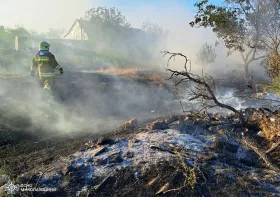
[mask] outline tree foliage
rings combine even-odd
[[[4,48],[9,49],[14,47],[14,42],[15,36],[19,36],[23,38],[20,40],[23,40],[30,35],[29,31],[22,26],[19,26],[19,25],[14,28],[8,28],[10,27],[5,28],[4,26],[0,26],[0,48]]]
[[[197,26],[200,27],[211,27],[216,34],[220,38],[225,42],[225,46],[229,49],[244,51],[244,45],[246,37],[246,32],[247,30],[245,25],[246,23],[244,13],[237,9],[230,6],[219,6],[211,4],[208,4],[208,0],[204,0],[195,4],[198,10],[194,21],[190,22],[191,27]]]
[[[215,48],[213,46],[206,43],[205,43],[199,51],[197,55],[198,62],[202,64],[203,67],[205,67],[205,66],[214,62],[215,62],[215,61],[217,54],[216,56]]]
[[[225,43],[225,45],[228,49],[244,51],[247,47],[251,48],[264,49],[270,48],[267,36],[272,40],[272,37],[278,36],[279,32],[279,25],[280,19],[279,15],[280,5],[278,1],[274,0],[225,0],[225,6],[219,6],[208,3],[208,0],[203,0],[195,4],[198,10],[195,16],[195,20],[190,23],[191,26],[207,27],[211,27],[218,37],[222,39]]]
[[[6,31],[6,34],[12,37],[19,36],[23,37],[30,36],[30,34],[27,29],[26,29],[22,26],[18,26],[20,25],[16,26],[15,28],[6,28],[5,33]]]
[[[62,29],[58,29],[50,28],[47,32],[43,33],[43,36],[49,39],[60,39],[63,35],[64,32],[66,32]]]
[[[270,85],[271,90],[275,91],[278,96],[280,96],[280,75],[279,75],[273,79],[272,82],[271,87]]]
[[[222,39],[229,50],[229,52],[236,51],[240,51],[244,61],[245,71],[245,79],[248,74],[248,65],[253,61],[265,58],[267,54],[279,47],[280,39],[279,40],[280,26],[280,14],[279,16],[280,6],[279,1],[275,0],[226,0],[224,6],[209,4],[207,0],[203,0],[195,4],[197,11],[195,18],[190,24],[191,26],[202,27],[210,27],[216,34],[218,38]],[[263,53],[266,55],[260,55],[256,57],[258,53]]]
[[[169,33],[170,32],[166,30],[157,24],[152,22],[148,20],[146,21],[142,24],[142,30],[145,30],[143,31],[151,33],[157,36],[158,37],[163,37],[168,36]]]
[[[273,51],[275,52],[270,53],[264,62],[264,66],[269,77],[273,79],[279,77],[280,77],[280,55],[278,51]]]
[[[5,28],[4,26],[0,26],[0,37],[8,37],[23,36],[23,37],[30,36],[30,35],[29,31],[22,26],[17,25],[15,28],[8,28],[10,27]]]
[[[126,27],[130,27],[131,25],[127,20],[125,16],[117,9],[114,7],[110,8],[104,7],[96,7],[98,8],[93,8],[87,11],[85,16],[84,19],[90,21],[95,22],[99,22],[104,24],[108,24],[121,26]]]
[[[270,4],[264,4],[263,6],[265,9],[266,13],[266,17],[262,24],[263,24],[263,27],[264,35],[261,40],[261,41],[267,50],[268,48],[268,54],[264,62],[264,66],[269,77],[273,79],[278,78],[278,82],[279,81],[280,69],[280,55],[279,51],[280,41],[280,2],[275,0],[275,1],[269,0],[272,1]]]

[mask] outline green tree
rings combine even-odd
[[[0,37],[2,37],[6,34],[4,26],[0,26]]]
[[[215,47],[213,47],[213,46],[206,43],[202,45],[202,47],[197,54],[197,59],[199,63],[201,63],[204,68],[205,68],[205,66],[214,62],[215,62],[216,56]]]
[[[89,21],[98,22],[105,24],[108,24],[121,26],[126,27],[130,27],[131,25],[127,20],[125,16],[117,9],[114,7],[110,8],[104,7],[96,7],[98,8],[93,8],[87,11],[85,16],[84,19]]]
[[[170,31],[166,30],[157,24],[152,22],[148,20],[146,21],[142,24],[142,29],[143,31],[151,33],[157,36],[158,37],[164,37],[168,36],[169,32]]]
[[[14,28],[5,28],[4,26],[0,26],[0,47],[6,49],[10,49],[14,47],[14,42],[15,36],[19,36],[23,38],[20,40],[24,41],[26,37],[30,36],[30,34],[23,26],[19,26],[19,25]]]
[[[60,39],[63,35],[65,31],[66,30],[60,29],[49,28],[51,29],[47,30],[49,31],[44,33],[41,35],[49,39]]]
[[[14,28],[6,28],[6,32],[9,36],[13,37],[18,36],[25,37],[30,36],[30,34],[27,29],[26,29],[22,26],[18,25]]]
[[[193,28],[194,26],[203,27],[210,27],[216,33],[217,37],[223,40],[225,45],[229,50],[229,55],[234,51],[239,51],[244,62],[244,72],[246,80],[249,76],[248,67],[254,61],[265,58],[267,53],[270,49],[268,44],[270,40],[274,39],[276,35],[275,34],[269,37],[268,35],[274,32],[274,34],[276,29],[280,28],[275,26],[271,29],[267,27],[271,27],[279,21],[279,3],[274,0],[256,0],[252,1],[246,0],[226,0],[224,6],[209,4],[207,0],[203,0],[195,4],[197,11],[195,18],[190,24]],[[260,55],[260,53],[264,53],[266,55]]]
[[[149,53],[153,53],[153,51],[157,50],[161,50],[166,47],[167,42],[166,42],[170,31],[166,30],[157,24],[147,20],[142,25],[142,30],[147,33],[146,36],[149,37]],[[144,56],[149,56],[147,55],[146,55]]]

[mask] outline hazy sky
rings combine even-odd
[[[35,0],[0,0],[0,25],[12,27],[18,24],[22,25],[29,29],[34,29],[42,31],[46,31],[50,28],[60,28],[58,27],[68,28],[73,23],[76,18],[83,16],[86,10],[93,6],[93,0],[49,0],[45,1]]]
[[[35,0],[0,0],[0,25],[3,25],[7,27],[13,27],[16,25],[22,25],[29,30],[33,29],[40,32],[47,31],[51,28],[61,28],[68,31],[76,19],[84,16],[86,11],[93,7],[104,6],[118,8],[126,17],[133,27],[139,28],[144,21],[149,20],[158,24],[164,28],[170,30],[170,42],[168,50],[175,52],[181,52],[187,54],[191,59],[195,59],[197,52],[203,43],[207,42],[213,45],[217,39],[215,35],[210,29],[198,28],[191,28],[189,24],[193,19],[196,10],[194,6],[194,3],[200,0],[49,0],[45,1]],[[224,2],[224,0],[208,0],[215,4]],[[226,51],[221,48],[220,56],[226,56]],[[220,57],[218,59],[223,60]]]
[[[193,20],[193,16],[195,12],[194,3],[199,0],[49,0],[45,1],[35,0],[0,0],[0,25],[11,27],[18,25],[22,25],[29,30],[33,29],[40,32],[47,31],[51,28],[61,28],[68,31],[75,20],[85,15],[85,12],[93,7],[104,6],[118,8],[127,19],[131,23],[133,27],[141,27],[142,23],[148,19],[158,24],[164,28],[170,30],[172,43],[170,49],[178,51],[186,51],[186,53],[195,55],[197,48],[205,42],[214,43],[216,39],[211,30],[206,30],[202,28],[197,29],[190,27],[189,22]],[[212,2],[217,3],[224,1],[222,0],[211,0]]]
[[[149,18],[152,22],[154,17],[160,16],[162,11],[165,15],[168,10],[170,15],[176,14],[172,8],[173,6],[179,7],[186,12],[194,11],[193,5],[196,0],[49,0],[45,1],[35,0],[0,0],[0,25],[11,27],[18,25],[22,25],[28,29],[35,29],[39,31],[46,31],[50,28],[60,28],[69,29],[70,27],[77,18],[84,16],[85,12],[94,6],[105,6],[112,7],[114,6],[120,10],[135,27],[140,26],[144,20]],[[211,0],[214,1],[221,1],[219,0]]]

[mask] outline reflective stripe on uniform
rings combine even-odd
[[[52,92],[52,90],[50,86],[49,85],[45,85],[43,90],[45,91]]]
[[[54,68],[58,70],[62,68],[60,67],[62,66],[58,65]]]
[[[37,62],[49,62],[50,61],[48,57],[36,57],[35,60]]]
[[[39,76],[42,77],[53,77],[57,74],[55,73],[39,73]]]

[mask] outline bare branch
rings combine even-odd
[[[265,163],[268,167],[270,169],[278,172],[280,171],[279,167],[273,164],[272,159],[271,157],[259,148],[257,144],[252,141],[249,137],[245,137],[244,135],[242,143],[243,142],[246,146],[247,146],[256,152]]]
[[[273,151],[280,146],[280,140],[275,144],[273,144],[271,148],[266,151],[266,154],[268,154]]]
[[[180,53],[173,53],[166,51],[163,53],[166,55],[170,55],[169,60],[168,58],[167,66],[168,66],[170,59],[177,56],[180,56],[185,58],[185,62],[184,66],[185,68],[185,72],[180,72],[175,70],[169,69],[166,70],[172,73],[171,77],[172,79],[175,75],[176,76],[184,77],[184,79],[192,82],[197,86],[197,91],[193,91],[191,92],[195,95],[190,99],[193,100],[200,98],[207,100],[212,101],[218,106],[229,110],[233,112],[238,116],[241,123],[245,125],[246,123],[245,119],[242,114],[239,111],[232,107],[223,103],[219,102],[214,93],[211,86],[207,83],[204,77],[200,77],[191,73],[189,73],[186,67],[188,60],[186,56]],[[180,84],[180,82],[176,84]],[[214,84],[214,83],[215,82],[211,83]],[[183,81],[182,79],[181,82]]]
[[[258,57],[253,59],[253,60],[257,60],[262,59],[267,57],[267,55],[262,55],[264,56],[260,56]]]

